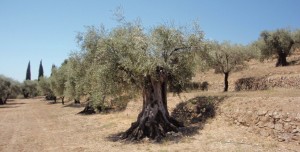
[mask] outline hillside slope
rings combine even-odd
[[[229,91],[234,91],[234,84],[237,80],[241,78],[254,77],[265,77],[270,79],[271,82],[271,80],[275,81],[279,81],[282,79],[287,79],[291,78],[293,80],[298,80],[295,83],[300,84],[300,50],[298,49],[297,51],[293,53],[294,54],[287,58],[287,62],[288,61],[292,63],[292,65],[284,67],[275,67],[276,60],[275,58],[267,60],[263,62],[260,62],[256,60],[252,60],[246,63],[247,64],[246,68],[241,71],[236,72],[232,72],[229,77]],[[202,82],[206,81],[210,84],[209,89],[211,91],[219,92],[223,90],[224,86],[224,76],[221,74],[215,74],[213,70],[210,70],[206,72],[198,72],[194,78],[193,79],[194,82]],[[285,84],[284,88],[290,88],[290,86]],[[290,85],[293,85],[293,83],[290,83]],[[289,80],[284,80],[285,82]],[[296,87],[300,88],[300,87],[296,86]]]
[[[174,111],[179,105],[198,98],[210,99],[210,97],[221,97],[223,100],[214,104],[215,115],[204,119],[200,113],[194,117],[201,117],[200,121],[193,123],[187,124],[181,133],[170,133],[161,143],[157,144],[145,139],[139,143],[134,144],[121,141],[115,141],[115,135],[128,129],[132,123],[136,120],[138,114],[141,109],[142,103],[140,98],[130,101],[124,111],[109,113],[107,114],[81,115],[76,114],[81,111],[83,107],[72,107],[67,105],[72,103],[66,103],[66,107],[60,104],[47,104],[42,98],[34,99],[22,99],[10,100],[7,105],[0,105],[0,126],[1,130],[0,139],[0,151],[73,151],[77,152],[86,151],[128,151],[132,152],[143,151],[190,151],[194,152],[205,151],[270,151],[299,151],[300,147],[299,139],[300,133],[299,129],[300,125],[300,89],[287,86],[271,88],[267,90],[259,91],[245,91],[237,92],[233,91],[235,81],[240,78],[248,76],[257,76],[282,77],[283,75],[287,77],[299,77],[300,73],[300,65],[298,64],[292,66],[275,68],[274,61],[262,63],[255,61],[251,61],[248,68],[240,72],[232,74],[230,78],[230,92],[223,93],[222,76],[215,74],[211,71],[204,73],[199,73],[194,80],[203,81],[207,81],[211,84],[208,91],[200,91],[196,90],[183,93],[179,96],[168,94],[168,106],[170,112]],[[193,107],[189,107],[191,112],[199,110]],[[208,111],[202,108],[200,111]]]

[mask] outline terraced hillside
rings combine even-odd
[[[80,106],[75,107],[70,106],[71,101],[64,106],[60,104],[48,104],[43,98],[10,100],[7,105],[0,105],[0,126],[1,130],[0,139],[0,151],[97,151],[198,151],[299,151],[300,147],[300,91],[299,86],[294,85],[299,83],[300,73],[299,54],[288,59],[295,62],[293,66],[274,68],[274,61],[269,61],[262,63],[254,61],[249,62],[249,67],[242,71],[232,74],[229,79],[230,84],[228,93],[223,93],[223,76],[215,74],[211,71],[204,73],[198,73],[194,81],[199,82],[207,81],[210,85],[208,91],[195,90],[176,96],[172,94],[168,95],[168,104],[170,112],[175,111],[173,114],[182,110],[189,112],[183,119],[186,120],[186,128],[182,128],[180,133],[171,133],[160,143],[153,143],[147,139],[135,144],[114,140],[118,133],[125,131],[136,118],[142,105],[141,99],[137,99],[130,101],[124,111],[108,113],[109,114],[78,115],[77,113],[84,108]],[[275,85],[266,90],[248,91],[242,91],[238,92],[234,91],[235,81],[245,77],[267,77],[272,83],[281,85]],[[294,81],[289,81],[292,77]]]

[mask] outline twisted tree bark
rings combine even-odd
[[[149,76],[145,77],[145,84],[143,90],[143,106],[142,110],[139,114],[136,122],[132,123],[131,127],[123,134],[122,138],[132,140],[139,140],[145,137],[147,137],[154,140],[159,141],[166,136],[166,133],[171,131],[178,132],[178,127],[183,127],[183,124],[179,122],[170,116],[167,107],[167,79],[162,76],[160,80],[154,79]]]
[[[280,51],[278,54],[278,59],[277,60],[276,67],[281,66],[287,66],[288,64],[288,63],[286,59],[287,56],[285,52],[284,51]]]
[[[228,82],[229,72],[225,72],[224,75],[225,76],[224,79],[224,92],[227,92],[228,90]]]

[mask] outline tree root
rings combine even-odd
[[[161,112],[158,112],[155,118],[156,119],[151,119],[151,115],[147,116],[141,112],[139,115],[138,119],[136,122],[132,123],[131,127],[124,133],[123,134],[121,138],[126,139],[132,141],[136,140],[140,140],[146,137],[147,137],[158,142],[164,137],[165,137],[167,132],[172,132],[170,131],[178,132],[178,127],[183,127],[183,124],[179,122],[173,118],[169,116],[167,116],[167,122],[164,118],[164,117]]]

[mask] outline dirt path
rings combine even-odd
[[[252,134],[248,133],[245,129],[240,127],[227,125],[220,116],[208,122],[201,131],[199,130],[191,136],[182,138],[179,140],[165,141],[160,144],[151,143],[147,141],[137,144],[131,144],[120,142],[112,142],[107,139],[108,136],[126,130],[136,118],[140,104],[136,102],[130,102],[126,110],[122,112],[109,114],[99,114],[87,116],[75,115],[83,108],[64,107],[60,104],[48,104],[40,99],[20,99],[9,101],[7,105],[0,106],[0,151],[7,152],[24,151],[28,152],[39,151],[51,151],[55,152],[68,151],[152,151],[229,151],[298,151],[299,146],[286,143],[280,143],[271,139],[265,138]],[[171,97],[170,100],[176,100]]]
[[[57,146],[55,140],[60,136],[55,136],[49,132],[51,128],[48,123],[56,123],[48,121],[55,121],[55,119],[51,119],[51,117],[56,117],[58,116],[55,110],[44,103],[39,103],[42,101],[36,100],[17,100],[15,101],[11,101],[6,105],[0,109],[0,113],[1,117],[0,122],[1,133],[0,140],[1,145],[0,150],[3,151],[30,151],[32,150],[37,151],[41,151],[45,150],[45,147],[49,145],[50,147]],[[50,110],[46,110],[48,106]]]

